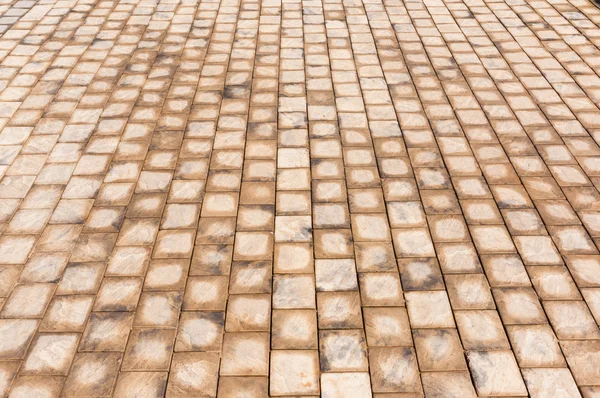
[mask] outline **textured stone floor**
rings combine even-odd
[[[213,397],[320,396],[329,398],[472,397],[600,397],[600,74],[600,9],[587,0],[0,0],[0,397]]]

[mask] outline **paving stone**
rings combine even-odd
[[[356,1],[169,0],[150,3],[93,1],[45,2],[7,0],[0,3],[0,396],[229,397],[301,396],[350,397],[600,396],[600,254],[600,50],[598,7],[588,2]]]

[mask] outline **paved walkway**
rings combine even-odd
[[[214,397],[319,396],[328,398],[473,397],[600,397],[600,73],[600,9],[586,0],[2,0],[0,12],[0,397]]]

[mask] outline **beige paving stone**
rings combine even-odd
[[[272,314],[272,338],[271,345],[273,349],[317,349],[317,324],[315,311],[311,310],[274,310]]]
[[[271,262],[267,261],[258,261],[254,262],[236,262],[232,263],[230,278],[231,284],[230,289],[230,294],[261,293],[270,293],[272,289],[272,275],[273,267]]]
[[[48,305],[55,288],[55,284],[47,283],[39,284],[25,284],[17,285],[8,298],[1,311],[0,316],[4,318],[40,318]]]
[[[367,357],[365,339],[363,331],[351,330],[342,331],[338,330],[330,330],[328,331],[320,331],[319,336],[320,366],[322,372],[349,371],[367,371]]]
[[[99,396],[110,396],[118,374],[118,370],[121,362],[121,354],[117,353],[83,353],[76,355],[70,373],[66,380],[62,393],[66,396],[94,395]]]
[[[227,316],[225,328],[229,332],[256,331],[269,331],[271,307],[271,299],[270,295],[248,294],[250,295],[230,295],[228,303]]]
[[[82,337],[79,350],[83,352],[90,351],[124,351],[126,346],[130,330],[133,324],[133,320],[134,314],[126,312],[93,312],[90,316]]]
[[[78,334],[39,334],[32,343],[32,347],[24,361],[20,373],[25,374],[50,375],[64,375],[68,374],[70,366],[76,351],[79,338]]]
[[[413,349],[409,347],[398,348],[394,347],[392,348],[374,348],[369,351],[369,357],[371,380],[373,392],[390,393],[417,393],[421,391],[421,387],[420,378],[416,361],[416,357]]]
[[[140,394],[149,397],[159,397],[164,395],[167,383],[167,372],[120,372],[113,394],[113,395],[119,397],[134,397]]]
[[[201,396],[216,396],[218,376],[218,369],[219,359],[217,355],[213,353],[176,353],[173,358],[167,388],[167,395],[175,397],[180,396],[188,396],[192,394],[198,394]]]
[[[182,292],[151,292],[149,293],[143,293],[140,298],[134,322],[134,326],[147,327],[176,327],[182,302]]]
[[[7,319],[0,321],[0,334],[2,343],[0,346],[0,354],[2,358],[6,360],[13,359],[22,359],[24,356],[37,328],[38,321],[26,319]]]
[[[228,278],[223,276],[208,276],[206,277],[190,277],[185,292],[183,302],[183,310],[225,310],[228,290]]]
[[[508,325],[513,324],[541,324],[546,322],[546,317],[536,294],[531,288],[499,288],[493,290],[494,297],[504,324]]]
[[[459,311],[455,312],[456,323],[461,337],[464,348],[468,350],[497,350],[509,348],[509,342],[497,311],[488,310],[486,311]]]
[[[223,317],[223,313],[219,312],[182,312],[175,346],[175,351],[215,351],[219,349],[221,345],[224,324]]]
[[[422,329],[413,332],[413,337],[418,360],[419,360],[419,367],[421,371],[453,371],[466,370],[466,365],[457,331],[452,329],[438,329],[430,330]]]
[[[314,276],[310,275],[297,275],[292,274],[288,275],[278,275],[274,277],[273,294],[273,309],[292,309],[315,308],[315,283]]]
[[[566,396],[576,397],[580,396],[578,389],[572,376],[568,369],[563,368],[561,369],[524,369],[523,374],[526,385],[532,396],[542,396],[548,394],[553,394],[560,393]]]
[[[271,394],[275,396],[298,394],[303,395],[318,395],[320,386],[319,381],[318,359],[316,350],[274,350],[271,354],[271,359],[270,364],[271,368],[270,389]]]
[[[397,273],[361,273],[359,276],[359,282],[362,301],[364,306],[402,306],[404,303],[404,298],[402,295],[402,289],[399,278]]]
[[[55,376],[21,376],[16,378],[12,385],[10,394],[15,397],[24,397],[31,396],[31,394],[39,394],[43,396],[53,397],[54,396],[59,396],[63,386],[63,378]]]
[[[317,296],[318,324],[320,329],[340,329],[359,328],[362,326],[361,299],[358,292],[318,292]]]
[[[51,302],[41,323],[39,329],[43,331],[66,332],[78,332],[83,331],[86,322],[92,307],[94,296],[56,296]]]
[[[3,394],[7,395],[13,381],[16,375],[18,369],[19,363],[18,361],[8,361],[2,363],[0,367],[0,390]]]
[[[269,364],[269,333],[261,333],[253,332],[251,333],[226,333],[224,336],[220,371],[220,375],[227,376],[254,376],[267,375],[269,372],[268,368]]]
[[[168,370],[170,363],[172,354],[175,335],[175,330],[165,330],[148,328],[140,329],[134,328],[131,332],[123,360],[122,370]]]
[[[454,321],[449,301],[446,292],[440,291],[441,292],[426,291],[422,292],[407,292],[406,294],[408,315],[411,320],[411,326],[417,328],[450,328],[454,327]]]
[[[477,396],[473,387],[469,374],[465,372],[426,372],[422,374],[423,389],[426,396],[437,397],[475,397]]]
[[[467,358],[475,386],[479,395],[502,395],[527,396],[527,390],[524,383],[513,355],[510,351],[472,351],[467,353]]]
[[[560,367],[566,365],[558,344],[558,340],[549,325],[532,325],[530,326],[511,326],[507,327],[507,332],[512,344],[513,350],[520,366],[524,368],[533,367]]]
[[[334,398],[337,397],[354,397],[358,398],[363,397],[368,397],[372,396],[370,384],[369,373],[356,372],[354,373],[323,373],[321,376],[321,386],[322,396]]]
[[[557,335],[560,340],[575,339],[595,339],[600,332],[585,302],[581,301],[547,301],[544,306],[550,322]]]

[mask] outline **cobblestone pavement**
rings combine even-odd
[[[600,397],[600,74],[600,9],[587,0],[4,0],[0,1],[0,397],[213,397],[320,396],[329,398],[472,397]]]

